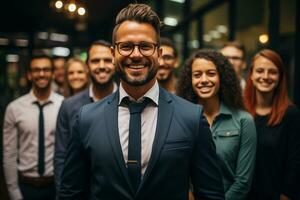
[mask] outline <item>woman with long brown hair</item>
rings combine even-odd
[[[280,56],[274,51],[267,49],[263,49],[256,54],[252,60],[244,96],[245,98],[245,104],[248,110],[255,118],[258,142],[257,151],[256,165],[250,199],[257,200],[289,200],[300,199],[299,195],[300,165],[300,111],[293,105],[289,99],[287,91],[287,83],[285,67]]]

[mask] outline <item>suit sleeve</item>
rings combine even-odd
[[[18,200],[22,199],[22,195],[20,189],[18,185],[18,179],[17,158],[17,144],[18,138],[17,140],[18,134],[16,120],[13,107],[12,108],[11,104],[7,107],[4,120],[3,133],[3,166],[5,178],[9,195],[12,200]]]
[[[252,179],[253,174],[255,165],[256,147],[257,142],[256,137],[256,130],[254,122],[252,117],[248,116],[247,118],[242,119],[241,124],[241,134],[240,147],[236,165],[236,171],[235,180],[226,193],[226,199],[239,200],[246,199],[248,193],[251,187]]]
[[[66,154],[65,162],[62,173],[61,179],[61,183],[59,193],[59,199],[64,200],[75,200],[88,199],[88,195],[90,184],[89,186],[90,174],[90,164],[89,157],[83,145],[83,140],[80,135],[86,133],[81,131],[80,120],[80,114],[78,114],[72,129],[72,134],[68,146]]]
[[[194,152],[192,157],[192,161],[191,178],[193,186],[195,199],[216,200],[224,200],[224,191],[223,187],[221,171],[220,171],[218,163],[219,161],[217,157],[215,147],[212,138],[209,126],[206,120],[202,114],[198,121],[199,128],[195,135],[195,141]]]
[[[69,126],[70,120],[68,116],[68,111],[66,102],[64,101],[61,106],[59,112],[57,120],[56,130],[55,141],[54,163],[54,169],[55,183],[56,191],[59,191],[61,176],[65,159],[65,156],[67,147],[67,143],[71,130],[69,130]]]

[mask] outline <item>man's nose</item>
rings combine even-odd
[[[142,55],[139,50],[139,47],[138,46],[134,46],[133,52],[131,53],[130,57],[142,57]]]

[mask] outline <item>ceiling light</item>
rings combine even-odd
[[[85,15],[86,11],[85,8],[81,7],[78,9],[78,14],[82,16]]]
[[[53,47],[52,54],[55,56],[59,56],[66,57],[70,55],[70,49],[69,49],[65,47],[55,47],[54,49]]]
[[[63,2],[60,0],[59,0],[55,2],[55,6],[57,9],[61,9],[63,6]]]
[[[170,0],[170,1],[183,4],[184,2],[185,4],[185,0]]]
[[[173,17],[165,17],[164,20],[164,24],[165,24],[169,26],[176,26],[178,23],[177,19]]]
[[[205,42],[209,42],[213,39],[212,38],[209,34],[205,34],[203,37],[203,39]]]
[[[67,42],[68,40],[68,35],[56,33],[51,33],[50,36],[50,40],[60,42]]]
[[[213,30],[208,33],[210,34],[212,38],[217,39],[219,39],[221,36],[220,32],[216,31],[217,30]]]
[[[70,12],[74,12],[76,9],[76,5],[73,3],[72,3],[68,5],[68,9]]]
[[[216,28],[217,31],[221,33],[225,33],[224,34],[228,32],[228,28],[224,25],[218,25]]]
[[[39,32],[37,36],[39,39],[47,40],[48,38],[48,33],[46,32]]]
[[[268,42],[269,38],[267,34],[261,34],[259,37],[259,39],[260,43],[264,44]]]
[[[0,38],[0,45],[1,45],[5,46],[9,44],[9,39],[5,38]]]
[[[6,57],[6,61],[9,62],[18,62],[19,60],[19,56],[15,54],[7,54]]]
[[[28,45],[28,40],[26,39],[16,39],[15,42],[16,46],[23,47],[27,47]]]

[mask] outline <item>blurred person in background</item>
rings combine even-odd
[[[85,62],[84,62],[79,58],[71,58],[67,61],[66,65],[66,69],[64,87],[64,96],[67,97],[72,96],[82,91],[88,87],[89,82],[89,78],[87,66]]]
[[[58,93],[62,95],[64,94],[64,90],[65,72],[65,67],[66,59],[64,57],[60,57],[58,56],[53,58],[54,74],[54,79],[52,83],[52,87],[53,91]]]
[[[192,55],[185,63],[182,70],[178,86],[178,95],[194,103],[202,105],[206,119],[209,124],[213,139],[216,146],[216,152],[220,159],[220,167],[222,171],[225,196],[225,200],[245,200],[251,187],[252,178],[254,170],[256,147],[256,134],[254,122],[252,117],[245,109],[243,102],[241,90],[239,85],[239,81],[235,75],[235,72],[228,60],[220,53],[210,50],[199,50]]]
[[[174,44],[170,39],[162,37],[161,40],[162,55],[159,59],[159,63],[157,75],[156,75],[159,85],[165,89],[169,92],[175,94],[176,90],[177,79],[174,73],[174,69],[177,67],[178,63],[177,51]]]
[[[244,80],[242,73],[244,69],[245,71],[246,65],[246,51],[244,45],[243,45],[237,41],[234,41],[230,42],[226,42],[219,51],[229,60],[233,67],[240,82],[240,87],[241,85],[242,90],[244,90],[246,83],[245,78]]]
[[[55,197],[55,189],[53,171],[54,140],[57,115],[63,99],[61,95],[54,93],[51,89],[51,83],[53,75],[53,69],[52,60],[47,55],[39,54],[32,57],[29,65],[28,76],[29,80],[32,81],[32,87],[30,92],[25,95],[18,98],[10,103],[6,108],[3,131],[3,163],[4,173],[9,194],[11,200],[18,200],[22,199],[27,200],[53,200]]]
[[[252,189],[250,195],[250,200],[296,200],[300,199],[300,189],[299,185],[300,175],[300,111],[291,102],[288,96],[286,70],[283,62],[279,54],[274,51],[267,49],[263,49],[253,57],[248,78],[244,96],[245,98],[245,104],[250,113],[255,117],[255,121],[258,141],[257,152],[257,156],[255,170]]]
[[[75,118],[76,114],[83,105],[100,100],[117,90],[117,86],[115,82],[114,84],[115,67],[113,64],[113,57],[110,49],[111,45],[109,42],[102,40],[97,40],[92,43],[89,47],[87,51],[87,60],[88,72],[91,83],[88,88],[77,94],[63,101],[62,105],[59,112],[57,124],[56,138],[55,145],[54,168],[55,177],[57,193],[59,191],[62,169],[63,169],[66,153],[67,145],[70,138],[72,128]]]

